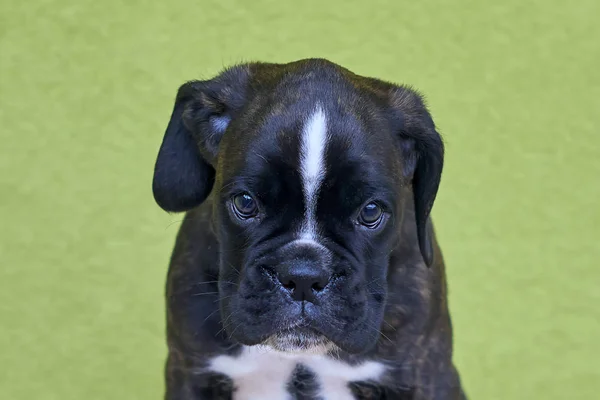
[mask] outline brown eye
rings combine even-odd
[[[242,219],[246,219],[254,217],[258,212],[258,208],[255,200],[247,193],[243,193],[233,197],[233,201],[232,202],[234,210],[237,216]]]
[[[380,223],[383,217],[383,211],[381,207],[375,202],[371,202],[364,206],[359,215],[358,220],[361,224],[367,227],[372,229],[377,227]]]

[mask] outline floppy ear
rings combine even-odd
[[[397,87],[392,92],[392,105],[399,114],[401,144],[404,158],[404,173],[412,177],[412,183],[417,231],[419,245],[424,261],[428,266],[432,266],[434,254],[432,242],[433,229],[429,217],[439,186],[443,167],[444,153],[444,146],[440,135],[436,130],[435,125],[420,95],[411,89],[403,87]]]
[[[220,141],[233,116],[243,105],[245,81],[248,71],[240,66],[224,72],[213,80],[205,81],[191,81],[181,86],[176,97],[174,108],[163,139],[155,164],[153,182],[153,192],[155,200],[160,207],[169,212],[187,211],[201,204],[211,192],[215,177],[214,167]]]

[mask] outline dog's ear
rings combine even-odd
[[[433,264],[434,252],[432,242],[433,229],[429,219],[430,214],[439,186],[442,172],[444,157],[444,147],[442,139],[437,131],[433,120],[421,96],[412,89],[404,87],[395,87],[391,92],[391,103],[400,126],[400,137],[404,163],[403,171],[406,176],[412,176],[412,185],[419,246],[425,263],[429,266]]]
[[[201,204],[211,192],[215,177],[215,164],[220,141],[233,117],[244,106],[245,90],[249,69],[242,67],[235,67],[224,72],[212,80],[204,81],[191,81],[181,86],[176,96],[174,108],[163,139],[155,164],[153,182],[153,194],[158,205],[165,210],[171,212],[187,211]]]

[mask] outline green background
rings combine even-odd
[[[447,144],[447,163],[434,214],[449,273],[450,302],[455,330],[455,359],[471,399],[593,399],[600,393],[599,235],[600,217],[600,44],[600,1],[436,1],[260,0],[182,1],[0,0],[0,398],[8,400],[55,399],[159,399],[162,395],[162,366],[164,355],[163,287],[167,264],[181,215],[167,215],[154,204],[150,189],[153,164],[178,86],[187,79],[211,77],[225,65],[246,60],[287,61],[308,57],[326,57],[358,73],[414,85],[424,92]]]

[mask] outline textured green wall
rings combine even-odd
[[[245,60],[286,61],[308,57],[326,57],[359,73],[416,85],[426,96],[447,143],[447,164],[434,215],[449,272],[450,300],[455,329],[455,357],[471,399],[593,399],[600,393],[599,237],[600,215],[600,67],[600,3],[596,0],[474,1],[223,0],[219,1],[0,0],[0,398],[10,400],[51,399],[159,399],[162,394],[162,363],[165,352],[162,293],[167,262],[181,215],[167,216],[154,204],[150,189],[152,167],[178,85],[188,79],[211,76],[225,65]]]

